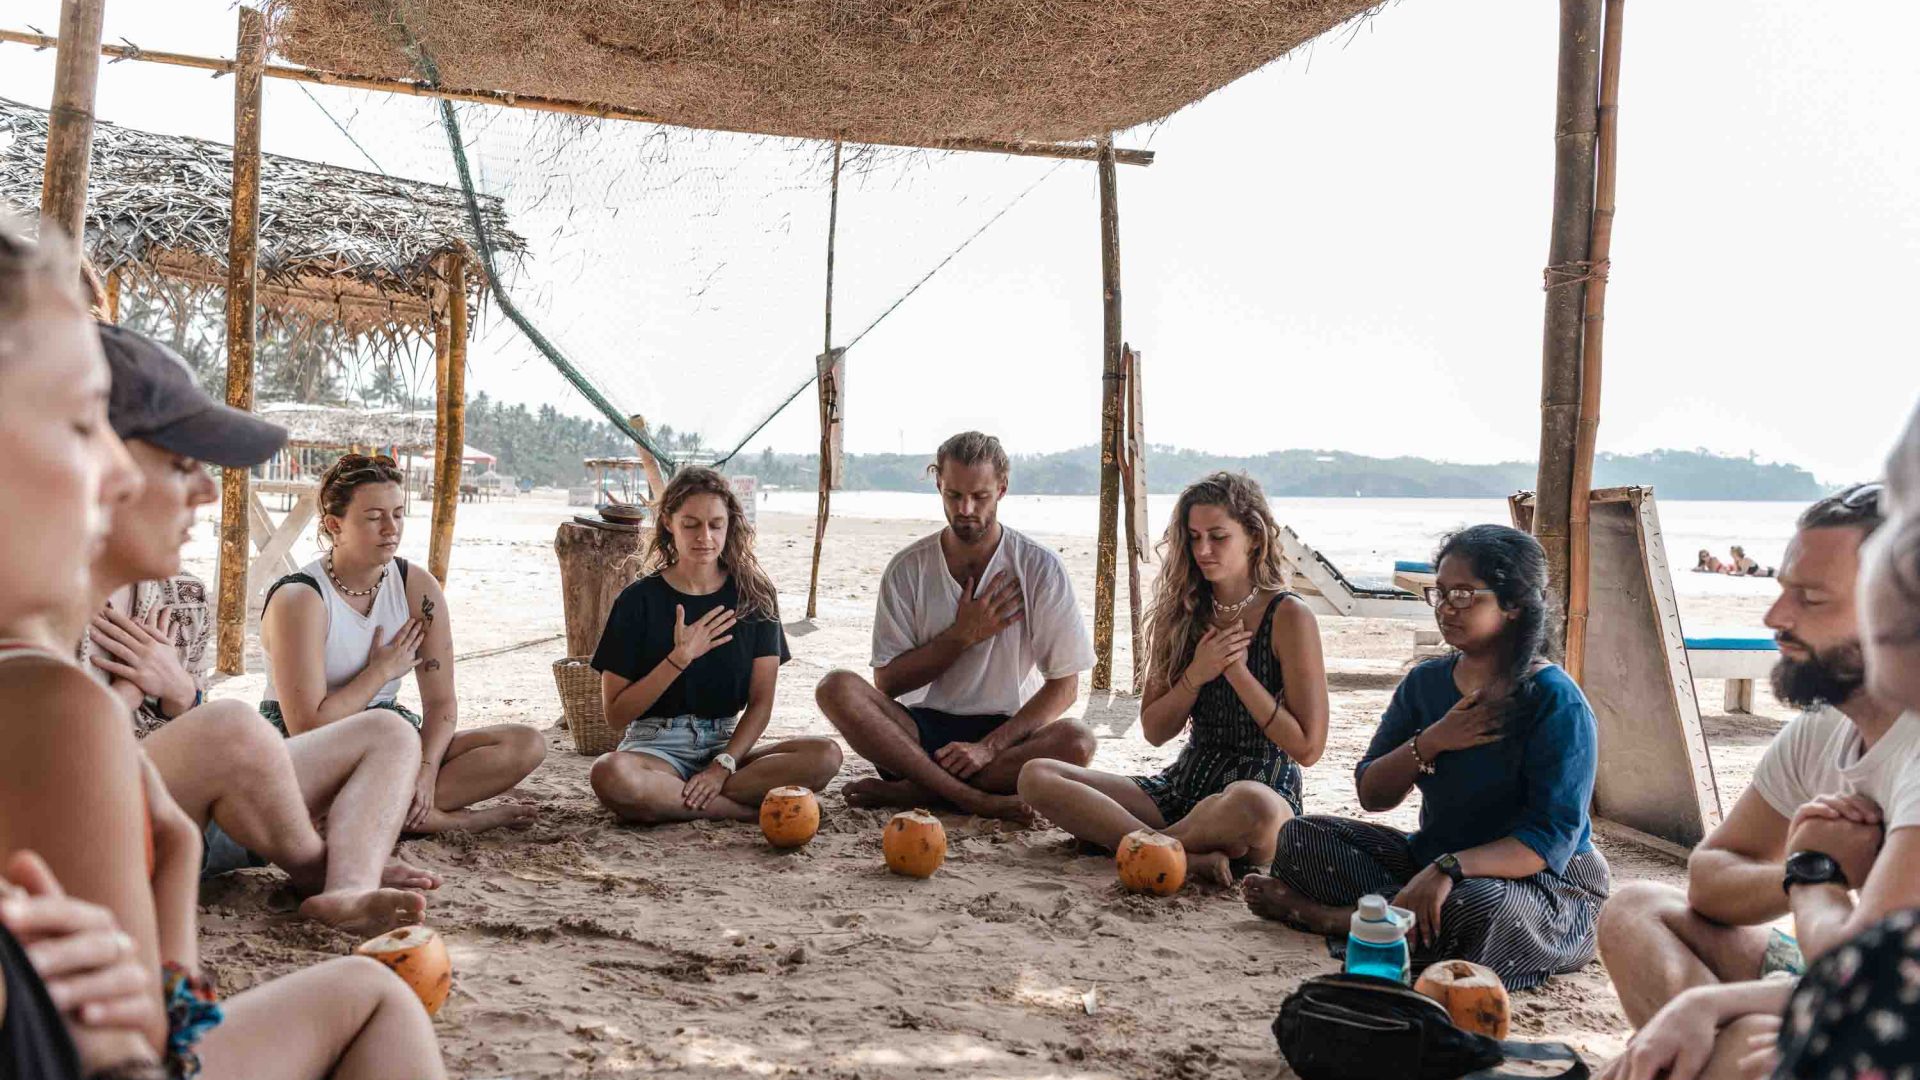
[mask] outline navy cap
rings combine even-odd
[[[101,323],[98,328],[112,378],[108,416],[115,433],[124,440],[143,440],[168,451],[222,467],[245,468],[267,461],[287,442],[288,430],[245,412],[217,402],[198,387],[186,362],[166,346],[122,327]]]

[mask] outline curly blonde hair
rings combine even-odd
[[[1291,583],[1280,553],[1277,525],[1261,486],[1248,475],[1221,471],[1207,476],[1182,490],[1157,550],[1162,563],[1147,621],[1148,678],[1168,685],[1190,660],[1207,626],[1213,598],[1211,585],[1205,580],[1192,554],[1186,530],[1191,509],[1203,505],[1221,507],[1247,531],[1251,580],[1256,590],[1284,591]]]

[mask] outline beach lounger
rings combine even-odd
[[[1433,612],[1417,594],[1397,588],[1376,586],[1357,582],[1299,538],[1290,527],[1282,526],[1280,530],[1281,555],[1293,579],[1292,586],[1318,615],[1400,619],[1431,622]]]
[[[1433,564],[1423,561],[1400,560],[1395,562],[1392,582],[1395,587],[1416,596],[1421,596],[1425,588],[1435,585],[1437,580],[1436,569]]]
[[[1764,629],[1733,629],[1702,628],[1685,634],[1684,641],[1689,667],[1695,680],[1716,678],[1724,680],[1724,708],[1726,712],[1745,714],[1752,711],[1754,679],[1767,677],[1780,656],[1772,632]]]

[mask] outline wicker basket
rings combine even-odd
[[[591,667],[587,657],[567,657],[553,662],[553,672],[569,734],[576,753],[587,756],[597,756],[615,749],[622,733],[607,723],[603,712],[600,673]]]

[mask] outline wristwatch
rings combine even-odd
[[[1800,851],[1792,854],[1786,859],[1783,890],[1790,892],[1795,885],[1836,884],[1844,888],[1850,887],[1844,873],[1836,860],[1824,853],[1816,851]]]
[[[1446,875],[1455,886],[1459,885],[1464,881],[1466,876],[1456,855],[1452,853],[1447,853],[1441,855],[1433,861],[1432,865]]]
[[[737,772],[738,762],[731,754],[723,752],[714,756],[713,763],[723,767],[730,774]]]

